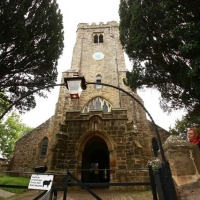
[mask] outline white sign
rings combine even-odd
[[[46,190],[50,190],[51,186],[52,186],[53,178],[55,176],[51,175],[47,175],[37,174],[32,174],[29,184],[28,189]]]

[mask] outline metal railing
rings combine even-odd
[[[123,182],[94,182],[90,183],[90,182],[86,183],[81,181],[72,174],[72,173],[77,172],[85,172],[90,170],[92,169],[83,169],[77,170],[73,169],[69,169],[69,163],[66,164],[67,170],[65,173],[45,173],[46,175],[63,176],[62,178],[57,181],[54,181],[50,190],[46,190],[44,191],[33,199],[34,200],[38,200],[40,199],[45,200],[49,197],[50,200],[56,200],[58,196],[58,191],[63,191],[63,200],[66,200],[67,197],[68,187],[80,187],[84,190],[85,190],[92,195],[95,199],[100,200],[102,199],[96,194],[92,191],[91,187],[111,187],[120,186],[122,187],[127,186],[150,186],[152,193],[153,200],[157,200],[157,194],[155,181],[154,176],[154,174],[151,165],[147,168],[121,169],[107,169],[109,171],[113,170],[116,172],[124,171],[124,173],[129,171],[147,171],[149,174],[149,181]],[[10,185],[6,185],[0,184],[0,188],[11,188],[24,189],[28,189],[28,186]],[[15,173],[23,174],[28,175],[34,174],[35,173],[31,172],[9,171],[0,171],[0,173],[10,174]],[[98,171],[105,170],[105,169],[98,169]]]

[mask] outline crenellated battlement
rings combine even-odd
[[[110,21],[106,23],[100,22],[97,24],[94,22],[90,24],[88,23],[80,23],[77,25],[77,29],[86,28],[91,28],[106,27],[117,26],[118,28],[119,24],[117,21]]]

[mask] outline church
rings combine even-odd
[[[54,115],[46,121],[16,142],[13,157],[10,163],[9,169],[27,172],[33,172],[33,168],[37,166],[48,166],[48,172],[59,172],[64,170],[60,168],[61,164],[66,163],[73,158],[78,161],[70,165],[70,168],[75,170],[73,174],[83,182],[110,182],[133,181],[136,177],[138,181],[145,179],[144,175],[137,173],[125,173],[119,170],[146,167],[148,160],[153,157],[157,157],[159,149],[157,138],[153,124],[147,118],[144,109],[132,98],[121,91],[114,88],[98,84],[101,83],[109,84],[121,88],[132,95],[143,105],[143,101],[136,92],[124,84],[124,80],[126,76],[127,69],[125,65],[124,53],[119,38],[118,22],[112,21],[105,23],[93,24],[82,23],[78,24],[77,28],[76,37],[72,58],[71,69],[62,72],[61,83],[64,83],[64,78],[71,77],[76,73],[85,78],[86,82],[96,82],[97,84],[87,84],[87,89],[82,91],[80,98],[75,100],[70,97],[70,93],[65,86],[61,85]],[[158,129],[163,143],[170,134],[159,126]],[[91,170],[86,170],[80,171],[83,169],[92,169],[93,172],[97,171],[96,175],[91,175]],[[105,171],[97,169],[105,169],[107,173],[105,178]],[[42,115],[42,112],[37,115]]]

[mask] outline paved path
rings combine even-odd
[[[92,190],[103,200],[153,200],[152,194],[151,191],[145,192],[127,192],[119,191],[101,190]],[[67,196],[67,200],[96,200],[96,198],[92,196],[92,195],[85,191],[70,191]],[[57,200],[62,200],[63,198],[63,196],[62,196]]]
[[[103,200],[153,200],[152,194],[151,191],[141,192],[135,192],[115,191],[103,189],[99,190],[92,190]],[[0,196],[0,200],[6,199],[7,200],[31,200],[38,196],[41,191],[33,190],[29,190],[26,192],[22,194],[18,195],[0,190]],[[67,195],[67,200],[97,200],[87,192],[83,190],[78,190],[80,191],[69,191]],[[188,193],[186,193],[182,196],[181,200],[199,200],[200,189],[199,188],[197,189],[192,191]],[[59,192],[57,200],[63,200],[63,192]],[[2,196],[5,198],[1,198]]]
[[[14,193],[8,192],[0,189],[0,197],[6,198],[16,195]]]
[[[116,191],[112,191],[104,189],[100,189],[102,190],[91,190],[93,191],[103,200],[153,200],[151,191],[143,192],[134,192]],[[80,191],[69,191],[67,194],[67,200],[96,200],[96,198],[94,197],[86,191],[82,190],[78,190]],[[10,200],[31,200],[37,196],[40,192],[36,190],[28,190],[28,191],[20,195],[13,196],[5,199]],[[59,191],[57,200],[63,200],[63,192],[60,192]]]

